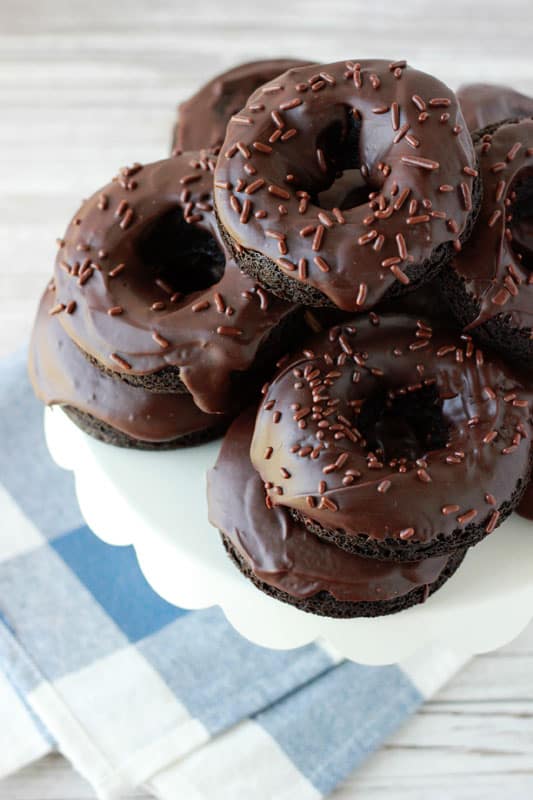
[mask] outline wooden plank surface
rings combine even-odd
[[[109,179],[119,166],[137,160],[150,162],[167,154],[175,104],[220,69],[243,60],[285,54],[320,61],[377,56],[403,58],[437,74],[453,86],[471,80],[508,81],[521,90],[533,93],[533,60],[531,56],[531,0],[471,2],[452,0],[431,6],[422,0],[358,2],[354,0],[272,0],[268,3],[210,0],[194,3],[165,0],[131,0],[127,3],[71,0],[0,0],[0,356],[26,341],[38,296],[51,272],[56,241],[80,200]],[[533,626],[518,641],[498,652],[478,657],[409,723],[396,738],[336,793],[336,798],[471,800],[530,799],[533,795]],[[51,757],[0,783],[0,800],[75,800],[93,797],[91,790],[61,757]]]

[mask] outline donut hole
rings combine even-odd
[[[444,448],[448,442],[449,426],[443,415],[442,403],[434,386],[420,388],[414,392],[397,393],[392,397],[386,391],[378,391],[367,399],[363,405],[357,423],[357,427],[366,441],[366,449],[387,462],[404,459],[406,463],[417,461],[430,451]]]
[[[368,203],[369,193],[380,188],[370,182],[366,165],[362,165],[360,159],[360,122],[354,115],[352,108],[343,105],[341,116],[326,126],[318,135],[316,141],[317,152],[321,151],[323,155],[324,177],[319,186],[308,188],[313,202],[317,206],[326,210],[330,210],[335,207],[346,210]]]
[[[240,88],[237,82],[233,81],[229,82],[225,85],[219,81],[213,88],[213,93],[216,98],[213,103],[213,111],[218,115],[228,120],[240,111],[243,105],[241,98]],[[252,87],[250,94],[255,90]],[[247,99],[245,95],[244,101]]]
[[[144,233],[137,246],[138,252],[145,271],[146,279],[152,281],[159,280],[171,287],[173,291],[185,295],[204,290],[220,281],[224,273],[225,257],[213,236],[195,224],[185,222],[181,208],[175,208],[158,218]]]
[[[371,190],[363,177],[362,172],[358,169],[351,169],[337,173],[335,179],[329,188],[317,195],[314,204],[325,210],[330,210],[336,207],[343,211],[359,206],[368,201],[368,197]]]
[[[518,260],[525,269],[533,271],[533,169],[521,171],[510,187],[509,197],[511,201],[510,212],[511,218],[509,225],[512,237],[512,248]]]

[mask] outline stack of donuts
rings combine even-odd
[[[29,368],[36,395],[47,405],[59,405],[83,431],[114,446],[147,449],[181,449],[225,434],[216,464],[208,474],[209,516],[233,562],[261,591],[308,612],[335,617],[378,616],[423,602],[456,572],[468,549],[492,534],[514,509],[531,516],[527,492],[531,471],[533,330],[533,100],[505,87],[475,84],[454,92],[442,82],[402,61],[370,60],[317,65],[289,59],[247,63],[217,77],[179,107],[171,156],[155,163],[122,168],[109,184],[84,201],[60,239],[53,277],[41,298],[31,342]]]

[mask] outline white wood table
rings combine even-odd
[[[354,0],[272,0],[263,4],[233,0],[190,3],[167,0],[131,0],[127,3],[69,0],[0,0],[0,355],[26,342],[39,293],[51,272],[56,242],[80,199],[108,180],[122,164],[163,158],[168,149],[175,104],[211,75],[240,60],[286,54],[320,61],[377,56],[405,58],[455,85],[468,80],[507,81],[533,95],[533,61],[530,47],[533,13],[530,0],[475,3],[453,0],[431,7],[421,0],[358,2]],[[495,799],[529,800],[533,795],[533,628],[504,650],[475,659],[437,698],[427,704],[399,735],[336,793],[337,798],[370,798]],[[60,757],[51,757],[0,783],[0,800],[74,800],[93,797],[91,790]]]

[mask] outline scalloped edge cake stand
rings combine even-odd
[[[60,467],[74,472],[78,500],[84,519],[97,536],[111,545],[134,545],[142,572],[155,591],[169,603],[192,610],[220,604],[232,625],[249,640],[270,648],[294,648],[320,638],[341,655],[364,664],[386,664],[404,660],[426,645],[442,644],[463,658],[500,647],[515,638],[533,618],[533,524],[515,516],[468,554],[458,573],[426,603],[391,616],[371,619],[337,620],[307,614],[264,595],[239,573],[224,552],[218,533],[208,522],[204,476],[217,457],[219,441],[184,450],[156,452],[120,449],[95,440],[77,428],[59,408],[45,410],[45,433],[51,455]]]

